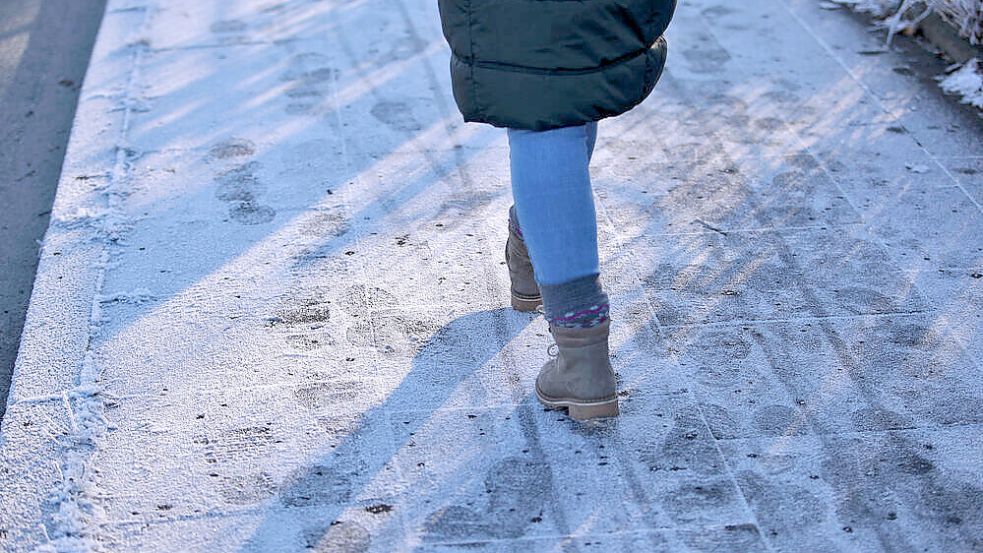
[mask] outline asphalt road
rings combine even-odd
[[[78,95],[105,6],[105,0],[0,0],[0,152],[0,419],[4,414],[11,375],[37,265],[38,242],[45,232],[77,103]]]

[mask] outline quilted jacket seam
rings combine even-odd
[[[467,63],[471,88],[472,100],[474,103],[475,112],[481,115],[484,111],[478,99],[477,86],[477,80],[474,73],[476,67]],[[468,32],[469,58],[474,59],[474,38],[473,19],[472,0],[467,0],[468,24],[467,22]]]
[[[570,69],[557,68],[549,69],[485,60],[478,60],[458,57],[461,62],[473,67],[523,73],[546,75],[577,75],[601,72],[613,67],[621,65],[647,53],[651,46],[646,46],[623,55],[593,67],[586,68]]]

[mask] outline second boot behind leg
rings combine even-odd
[[[518,223],[514,205],[509,209],[509,236],[506,244],[505,255],[510,277],[511,285],[510,291],[512,307],[519,311],[535,311],[542,303],[542,297],[538,286],[536,282],[532,263]]]

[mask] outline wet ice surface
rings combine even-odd
[[[594,163],[604,277],[613,305],[612,355],[622,391],[622,417],[581,426],[539,407],[529,393],[549,340],[543,319],[509,310],[503,255],[509,197],[507,147],[502,130],[462,124],[452,102],[436,7],[388,0],[353,2],[111,2],[85,89],[41,264],[0,446],[0,548],[5,550],[264,551],[983,551],[983,321],[983,243],[980,126],[903,68],[924,61],[889,52],[857,22],[805,0],[733,3],[694,0],[678,7],[669,66],[652,99],[626,115],[602,122]]]

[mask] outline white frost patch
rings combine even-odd
[[[59,223],[70,224],[94,220],[98,220],[104,218],[109,213],[108,209],[101,207],[80,207],[70,214],[55,217],[54,220]]]
[[[97,301],[101,303],[122,303],[139,304],[148,302],[153,300],[156,296],[146,288],[141,288],[126,292],[121,292],[113,294],[97,296]]]
[[[56,217],[52,222],[64,228],[77,228],[83,226],[90,226],[103,232],[107,240],[114,241],[122,239],[126,231],[133,225],[133,221],[126,217],[120,215],[118,211],[108,207],[101,206],[97,207],[80,207],[70,214]]]
[[[974,58],[963,64],[958,64],[951,66],[947,69],[948,75],[940,76],[936,78],[940,83],[941,88],[948,93],[960,95],[962,102],[978,108],[983,109],[983,73],[980,66],[979,60]]]

